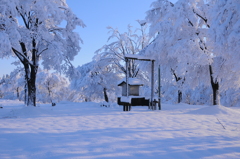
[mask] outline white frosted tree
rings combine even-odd
[[[167,0],[157,0],[152,5],[153,9],[147,12],[148,13],[146,18],[149,23],[151,23],[150,28],[150,33],[151,37],[156,37],[152,45],[147,50],[145,53],[155,58],[160,63],[165,76],[163,81],[167,82],[176,81],[178,88],[178,99],[184,90],[193,89],[202,84],[210,85],[211,74],[210,70],[213,59],[212,53],[209,50],[206,45],[208,38],[208,33],[209,27],[207,13],[210,6],[202,0],[180,0],[174,4],[173,4]],[[170,77],[168,72],[172,72],[172,77]]]
[[[42,70],[39,68],[36,82],[37,92],[37,101],[46,103],[46,102],[50,103],[57,102],[67,99],[68,96],[70,91],[68,87],[69,83],[66,78],[62,77],[60,74],[55,72],[51,73],[50,72],[46,70]],[[7,99],[11,99],[26,100],[26,92],[25,87],[26,83],[24,77],[24,70],[21,68],[17,68],[8,75],[1,80],[0,85],[0,89],[3,93],[4,91],[3,97]]]
[[[0,89],[4,92],[3,96],[6,98],[13,99],[23,100],[24,94],[25,81],[24,78],[24,71],[23,73],[22,68],[18,67],[20,68],[18,68],[14,70],[8,75],[7,76],[2,83],[1,85],[0,83]]]
[[[239,32],[240,24],[239,18],[240,16],[240,9],[239,11],[240,2],[236,0],[225,0],[221,1],[215,0],[206,1],[202,0],[180,0],[174,4],[171,3],[167,0],[157,0],[152,5],[152,9],[146,13],[148,13],[146,18],[150,24],[150,36],[155,38],[154,43],[146,49],[145,54],[153,57],[161,64],[164,76],[163,81],[171,82],[174,77],[180,87],[184,80],[184,89],[189,91],[200,86],[212,88],[212,101],[213,105],[220,105],[220,93],[226,91],[231,88],[239,89],[239,63],[240,57],[239,53],[240,43],[240,30]],[[168,72],[171,70],[173,77],[171,78]]]
[[[65,77],[63,77],[58,73],[54,72],[50,73],[50,72],[46,70],[43,70],[38,73],[37,82],[37,92],[38,101],[43,102],[52,103],[53,105],[60,101],[65,100],[66,100],[70,92],[71,92],[68,87],[69,87],[69,83]]]
[[[111,102],[116,100],[116,96],[118,88],[117,83],[120,79],[119,71],[118,73],[117,70],[117,66],[110,63],[111,60],[107,61],[106,62],[106,59],[102,61],[93,61],[77,68],[76,67],[77,72],[75,77],[71,79],[71,88],[75,90],[81,94],[80,98],[84,98],[86,102],[87,101],[100,101]]]
[[[4,74],[1,78],[0,76],[0,98],[3,98],[4,97],[4,93],[3,88],[2,89],[4,82],[5,84],[5,76]]]
[[[0,0],[0,52],[0,58],[11,56],[15,56],[21,62],[25,72],[25,79],[27,83],[27,87],[28,95],[26,104],[36,106],[36,80],[39,64],[40,61],[46,69],[53,69],[65,72],[69,69],[69,63],[80,50],[79,42],[81,40],[78,34],[73,30],[78,26],[84,27],[83,22],[75,16],[64,0]]]
[[[132,30],[132,26],[128,25],[128,31],[123,33],[122,33],[117,29],[113,29],[112,27],[108,27],[109,31],[111,35],[108,39],[109,44],[104,45],[103,47],[96,51],[96,56],[93,58],[97,61],[103,60],[105,59],[111,64],[117,65],[120,71],[121,69],[122,73],[126,74],[125,59],[125,55],[130,54],[137,55],[143,49],[148,45],[150,40],[148,35],[146,31],[148,27],[147,22],[138,20],[137,22],[139,23],[140,27],[134,31]],[[139,69],[137,63],[134,59],[129,62],[129,68],[128,66],[129,72],[129,77],[136,77],[138,74]]]
[[[240,9],[239,11],[240,5],[240,1],[236,0],[225,0],[219,1],[215,0],[211,0],[209,4],[210,8],[208,11],[209,20],[208,22],[210,26],[207,46],[213,55],[212,76],[213,79],[217,85],[215,87],[221,87],[221,92],[227,91],[229,89],[233,88],[238,90],[240,86],[239,82],[240,80],[240,76],[239,64],[240,56],[239,52],[240,46]],[[216,93],[220,94],[220,90]],[[219,98],[217,102],[219,102]]]
[[[79,66],[75,69],[75,73],[74,76],[71,77],[70,84],[71,89],[75,91],[75,94],[71,97],[73,101],[79,101],[79,99],[82,99],[82,101],[90,101],[91,97],[89,96],[92,94],[88,94],[88,90],[87,92],[88,86],[92,86],[87,82],[89,82],[88,78],[89,74],[93,67],[93,62],[89,62],[81,66]]]

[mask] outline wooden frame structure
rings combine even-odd
[[[151,62],[151,96],[150,100],[146,100],[146,99],[142,97],[138,99],[134,97],[133,100],[129,100],[133,102],[133,103],[129,102],[131,103],[124,102],[126,103],[119,101],[122,99],[118,99],[118,103],[119,103],[124,106],[123,109],[123,111],[130,111],[132,106],[137,106],[135,105],[134,105],[134,101],[140,105],[138,106],[149,106],[149,109],[156,110],[156,103],[158,103],[158,102],[154,100],[154,64],[155,60],[151,58],[147,58],[139,55],[135,55],[129,54],[127,55],[125,55],[126,67],[126,96],[128,99],[129,95],[129,74],[128,69],[129,65],[129,61],[132,60],[148,61]],[[146,101],[148,101],[148,104],[146,104]],[[140,103],[138,102],[141,101]],[[143,104],[140,104],[141,103]]]

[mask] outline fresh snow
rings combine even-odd
[[[74,158],[146,158],[162,158],[166,159],[177,158],[202,158],[206,159],[219,158],[228,158],[235,159],[240,158],[240,107],[209,106],[188,105],[184,104],[171,105],[163,104],[162,110],[154,111],[148,110],[147,107],[133,107],[131,112],[123,112],[121,106],[113,106],[109,108],[102,107],[97,103],[80,103],[62,102],[53,107],[49,104],[41,104],[36,107],[26,107],[22,102],[7,100],[0,100],[0,104],[3,108],[0,111],[0,159],[7,159],[11,158],[18,159],[30,159],[35,158],[44,159],[59,158],[57,159]]]

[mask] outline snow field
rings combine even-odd
[[[54,107],[47,105],[40,105],[40,107],[25,107],[21,102],[1,100],[0,101],[4,108],[0,110],[0,150],[1,158],[5,159],[10,158],[42,158],[58,158],[62,159],[67,158],[168,158],[240,158],[240,108],[229,108],[221,106],[195,106],[182,104],[174,105],[163,105],[161,111],[153,111],[147,110],[147,107],[133,107],[132,111],[128,112],[123,112],[121,107],[105,108],[96,103],[77,103],[63,102]]]

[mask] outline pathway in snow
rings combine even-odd
[[[30,107],[25,107],[20,102],[0,100],[3,107],[0,111],[0,159],[9,158],[59,158],[144,158],[227,158],[240,158],[240,108],[228,108],[221,106],[194,106],[181,104],[177,105],[163,105],[162,111],[153,111],[147,110],[147,107],[133,107],[133,110],[129,112],[123,112],[122,107],[106,108],[94,103],[71,103],[67,102],[58,104],[55,108],[48,105],[42,105],[36,108]]]

